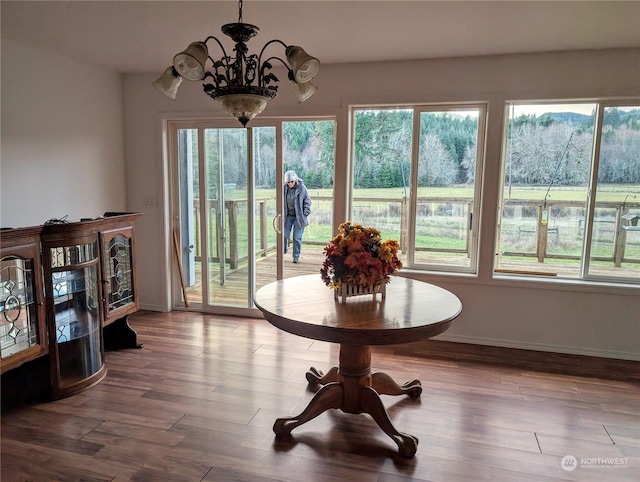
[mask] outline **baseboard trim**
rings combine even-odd
[[[164,307],[159,305],[153,304],[140,304],[139,306],[139,310],[141,311],[145,311],[160,312],[167,313],[171,311],[171,309],[167,309]]]
[[[477,363],[495,365],[533,371],[631,382],[640,383],[640,361],[618,359],[541,351],[464,343],[438,340],[426,340],[419,342],[393,346],[375,347],[376,350],[389,350],[396,354],[471,363]]]
[[[520,341],[516,341],[479,337],[473,337],[462,335],[451,335],[446,333],[439,336],[433,340],[479,345],[535,351],[576,355],[581,355],[589,357],[609,358],[636,361],[640,361],[640,354],[638,353],[615,351],[611,350],[587,349],[580,347],[549,344],[532,343]]]

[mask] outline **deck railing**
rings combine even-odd
[[[537,200],[510,200],[503,204],[500,217],[501,233],[500,256],[505,257],[535,257],[540,263],[547,259],[580,259],[584,229],[585,203],[577,201],[550,201],[544,204]],[[638,209],[640,203],[598,202],[596,206],[593,235],[593,242],[603,246],[595,255],[592,249],[592,260],[607,261],[618,267],[624,262],[640,263],[640,246],[634,241],[632,257],[627,256],[627,234],[640,229],[627,221],[629,209]],[[247,258],[247,200],[225,200],[226,225],[224,237],[218,221],[218,200],[209,200],[206,205],[207,221],[212,228],[209,244],[210,261],[219,262],[217,240],[225,240],[225,261],[233,270]],[[358,197],[353,202],[354,221],[374,226],[384,233],[399,240],[401,250],[405,251],[408,245],[409,219],[408,203],[404,199],[388,198]],[[441,198],[421,197],[416,201],[433,223],[459,224],[464,241],[461,248],[443,247],[417,247],[416,251],[469,254],[470,242],[470,220],[466,218],[474,211],[473,202],[466,198]],[[272,226],[276,213],[276,197],[256,198],[256,256],[263,257],[276,249],[276,233]],[[333,197],[313,196],[313,223],[323,234],[314,234],[313,227],[306,231],[303,243],[309,245],[323,245],[330,241]],[[194,199],[195,258],[200,259],[200,211],[198,199]],[[417,236],[421,235],[421,228],[417,227]]]

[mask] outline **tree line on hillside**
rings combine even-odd
[[[300,121],[298,122],[284,122],[283,127],[283,153],[285,164],[285,170],[295,170],[309,188],[330,188],[333,184],[333,167],[335,152],[335,124],[331,121]],[[204,140],[207,162],[207,192],[210,199],[216,198],[217,185],[216,181],[219,170],[219,160],[223,159],[224,184],[240,187],[247,184],[246,160],[247,156],[247,130],[240,128],[232,129],[215,129],[206,131]],[[253,147],[255,184],[259,189],[282,185],[282,180],[276,179],[275,160],[275,127],[258,127],[253,129]],[[192,161],[194,192],[197,192],[198,172],[197,162]],[[191,136],[191,152],[197,152],[197,136]]]
[[[532,115],[516,117],[509,122],[505,156],[505,179],[513,186],[584,185],[588,182],[593,146],[594,116],[571,113],[549,113],[538,116]],[[357,110],[355,117],[354,162],[354,188],[405,188],[409,185],[412,143],[413,113],[411,109]],[[422,112],[421,116],[419,142],[418,186],[429,187],[473,184],[477,154],[478,117],[453,113]],[[286,170],[294,169],[309,188],[331,188],[333,184],[335,141],[335,124],[331,121],[302,121],[283,123],[283,150]],[[629,111],[608,107],[604,113],[600,152],[599,183],[640,183],[640,109]],[[220,142],[224,142],[224,160],[225,182],[246,185],[245,159],[246,145],[244,129],[228,129],[205,140],[209,149],[216,153]],[[281,186],[280,180],[275,178],[275,128],[254,128],[254,148],[256,187]]]
[[[512,185],[546,185],[583,186],[588,184],[594,141],[594,129],[595,115],[589,116],[572,113],[551,113],[540,116],[522,116],[515,119],[510,125],[505,162],[505,176]],[[605,184],[640,184],[640,110],[626,111],[614,108],[608,108],[604,110],[598,174],[598,182]]]
[[[569,186],[586,185],[590,171],[595,117],[572,113],[549,113],[539,116],[521,116],[510,121],[505,157],[505,173],[511,185],[544,186],[551,184]],[[404,187],[408,182],[411,153],[412,111],[408,110],[358,111],[356,123],[354,184],[356,188],[377,187]],[[478,122],[476,118],[448,113],[421,113],[418,161],[418,185],[422,187],[450,186],[473,183],[477,156],[477,138]],[[608,107],[604,112],[602,141],[600,148],[599,183],[640,183],[640,109],[629,111]]]

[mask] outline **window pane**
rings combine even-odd
[[[280,187],[280,180],[276,178],[276,129],[273,125],[263,127],[253,127],[253,152],[255,179],[254,231],[255,237],[256,260],[259,261],[268,256],[269,252],[275,249],[277,232],[273,229],[269,229],[268,226],[277,214],[277,206],[275,189]],[[259,283],[255,289],[259,289],[263,285]],[[269,280],[271,281],[271,270],[269,269]]]
[[[480,109],[467,110],[445,110],[420,113],[420,133],[419,140],[417,192],[415,221],[414,264],[454,267],[471,267],[471,222],[475,193],[475,174],[478,146],[479,121]]]
[[[243,128],[208,128],[204,130],[205,162],[206,166],[204,178],[207,194],[207,210],[210,216],[207,220],[208,249],[209,257],[207,264],[210,285],[208,304],[249,307],[249,286],[243,280],[237,284],[233,282],[232,275],[249,257],[248,220],[249,214],[247,174],[247,130]]]
[[[291,264],[285,263],[286,277],[300,273],[300,269],[307,266],[304,262],[310,262],[309,268],[317,272],[315,266],[324,259],[323,249],[333,237],[333,196],[335,149],[335,133],[336,125],[334,121],[325,120],[323,121],[291,121],[283,123],[283,145],[284,171],[293,170],[303,180],[311,199],[311,213],[308,218],[309,224],[305,229],[302,240],[302,253],[303,263],[298,265],[295,270],[289,268]],[[282,190],[282,180],[278,179],[277,188]],[[293,250],[289,250],[289,260]]]
[[[588,275],[640,279],[640,190],[640,107],[605,107],[603,111],[603,119],[596,193],[596,205],[592,229],[589,271]]]
[[[496,271],[575,278],[580,277],[585,225],[584,221],[587,204],[587,195],[591,164],[596,104],[591,103],[555,104],[513,104],[508,105],[507,139],[503,159],[503,180],[502,199],[498,231],[498,255],[496,259]]]
[[[356,110],[354,114],[355,133],[354,138],[354,158],[353,203],[351,221],[378,229],[381,233],[383,239],[394,239],[399,241],[401,252],[399,256],[405,264],[406,258],[408,223],[408,205],[411,159],[413,109],[371,109],[369,110]]]
[[[202,303],[202,258],[201,235],[200,186],[200,179],[198,161],[198,129],[177,129],[179,177],[178,175],[180,199],[179,204],[181,224],[180,239],[184,240],[181,244],[189,247],[181,250],[181,254],[183,278],[186,289],[186,295],[189,303]]]

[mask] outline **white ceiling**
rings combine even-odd
[[[565,50],[640,47],[640,1],[404,1],[400,0],[370,1],[308,0],[286,1],[248,0],[243,5],[243,21],[259,26],[261,33],[248,43],[251,53],[257,53],[267,41],[276,38],[288,44],[300,45],[325,64],[434,58]],[[174,54],[183,49],[191,42],[213,35],[220,39],[228,53],[232,53],[232,41],[220,32],[220,25],[238,21],[238,4],[237,0],[219,1],[21,1],[1,0],[1,36],[125,73],[162,72],[171,62]],[[209,42],[211,57],[219,57],[214,42]],[[271,55],[282,55],[282,49],[273,45]]]

